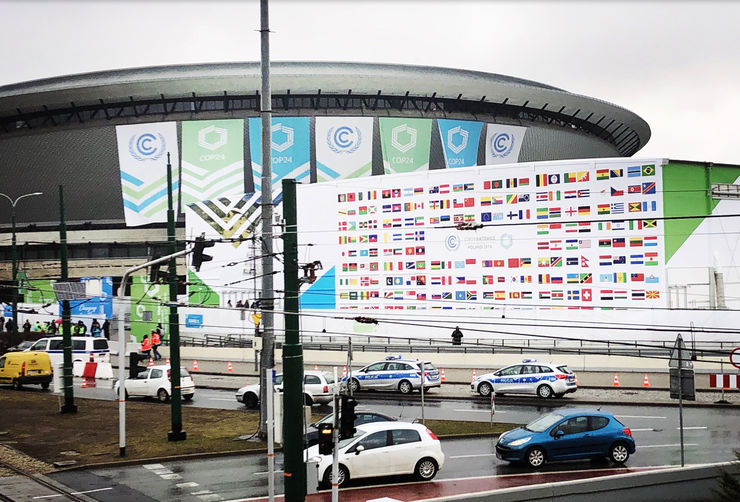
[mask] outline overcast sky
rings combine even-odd
[[[350,1],[272,0],[270,7],[271,60],[357,61],[441,66],[490,72],[525,78],[617,104],[642,116],[652,128],[652,140],[636,155],[740,164],[740,153],[737,122],[740,115],[740,2],[660,1],[651,2],[593,1],[508,1],[354,0]],[[0,16],[3,26],[3,49],[0,53],[0,85],[48,77],[92,71],[156,65],[214,62],[259,61],[259,1],[128,1],[0,0]]]

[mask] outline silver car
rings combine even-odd
[[[336,384],[333,375],[327,372],[311,370],[305,370],[304,375],[303,388],[305,404],[310,406],[317,403],[324,404],[331,402]],[[237,401],[242,403],[248,408],[255,408],[258,406],[260,397],[260,383],[245,386],[237,390],[235,397]],[[283,373],[276,374],[274,385],[276,391],[282,392],[283,386]]]

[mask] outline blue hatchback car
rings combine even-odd
[[[616,419],[611,413],[586,409],[561,409],[542,416],[527,425],[503,433],[499,438],[496,445],[496,456],[500,459],[511,462],[523,462],[534,468],[538,468],[548,461],[606,457],[616,464],[623,464],[636,450],[635,442],[629,429]]]

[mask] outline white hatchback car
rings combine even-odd
[[[496,395],[510,394],[534,394],[542,398],[561,397],[565,394],[575,392],[577,387],[574,374],[563,364],[539,362],[535,359],[525,359],[521,363],[508,366],[494,372],[481,375],[471,382],[471,392],[476,392],[483,396],[489,396],[493,390]]]
[[[130,396],[156,397],[159,401],[164,402],[168,401],[172,393],[170,376],[171,368],[169,364],[152,366],[140,371],[134,379],[125,379],[125,386],[126,400]],[[181,366],[180,371],[180,386],[182,398],[188,402],[194,398],[195,387],[193,379],[185,368]],[[114,387],[115,394],[118,394],[119,384],[117,381]]]
[[[316,403],[320,403],[325,404],[331,402],[336,384],[333,375],[327,372],[309,370],[305,370],[303,386],[305,404],[310,406]],[[248,408],[252,409],[257,407],[259,403],[260,393],[260,384],[258,383],[242,387],[236,391],[235,397],[237,401],[242,403]],[[275,376],[275,390],[279,392],[283,391],[283,375],[280,373]]]
[[[431,480],[442,467],[445,459],[439,440],[425,425],[391,421],[367,423],[357,427],[355,435],[351,438],[340,440],[337,445],[339,469],[337,484],[342,487],[350,478],[363,478],[394,475],[413,474],[420,480]],[[307,449],[308,457],[318,463],[318,478],[326,485],[330,485],[332,478],[332,455],[319,455],[318,444]]]

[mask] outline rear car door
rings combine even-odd
[[[417,462],[421,458],[422,442],[418,431],[411,429],[398,429],[390,431],[391,435],[391,468],[393,473],[401,474],[402,473],[413,473]]]

